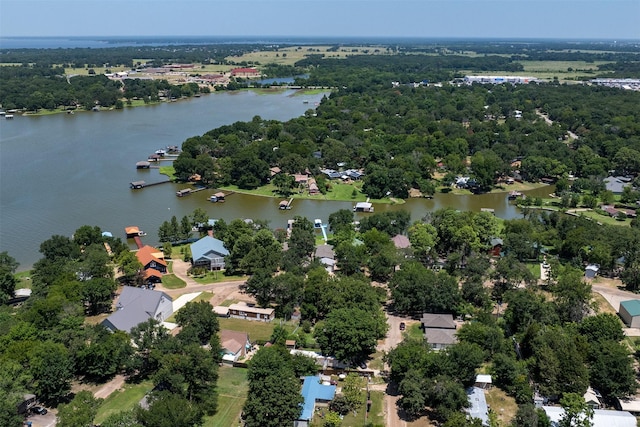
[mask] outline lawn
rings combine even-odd
[[[184,281],[173,274],[167,274],[162,277],[162,285],[168,289],[178,289],[186,287],[186,283]]]
[[[597,313],[605,313],[612,314],[617,316],[617,312],[605,298],[600,294],[596,292],[592,292],[592,298],[597,305]]]
[[[407,335],[411,338],[416,339],[424,339],[424,332],[421,327],[421,323],[413,323],[415,324],[408,325],[407,331],[403,333],[403,336]]]
[[[125,384],[122,391],[117,391],[113,393],[106,399],[103,402],[99,408],[96,416],[93,423],[100,425],[110,414],[133,409],[144,396],[148,392],[152,390],[153,386],[152,381],[144,381],[138,384]]]
[[[606,216],[595,211],[582,211],[578,213],[579,215],[596,221],[604,224],[620,226],[630,226],[631,221],[630,219],[626,219],[622,221],[616,219],[607,214]]]
[[[249,333],[249,337],[252,342],[259,341],[268,341],[272,334],[276,324],[272,322],[263,322],[232,318],[219,318],[220,329],[226,329],[236,331],[245,332]]]
[[[371,391],[371,400],[372,402],[370,411],[367,415],[366,422],[367,424],[371,423],[375,426],[381,426],[385,425],[383,406],[384,393],[380,391]],[[365,412],[366,406],[363,405],[354,416],[353,412],[351,412],[344,417],[342,424],[343,427],[353,427],[365,425]]]
[[[192,277],[194,281],[200,284],[209,284],[221,282],[236,281],[242,281],[246,280],[249,276],[239,275],[231,275],[227,276],[222,271],[208,271],[204,276]]]
[[[171,180],[175,180],[176,176],[175,175],[175,168],[172,166],[160,166],[159,169],[159,173],[163,175],[165,175]]]
[[[27,288],[31,288],[32,284],[31,279],[31,275],[32,271],[30,270],[26,270],[28,271],[23,271],[15,273],[14,276],[17,281],[16,285],[16,289]]]
[[[219,370],[219,376],[217,384],[218,398],[218,411],[213,417],[205,417],[203,426],[207,427],[224,427],[240,425],[239,419],[247,394],[248,387],[247,374],[247,369],[239,368],[235,368],[223,366]]]
[[[540,263],[536,262],[534,263],[527,263],[526,266],[529,271],[533,274],[534,278],[539,279],[540,279],[541,275],[541,270]]]
[[[503,391],[497,387],[493,387],[485,392],[486,400],[489,407],[496,412],[500,425],[510,425],[511,420],[514,418],[518,408],[514,398],[509,396]]]

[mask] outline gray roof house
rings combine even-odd
[[[609,176],[603,180],[605,186],[607,191],[608,190],[615,194],[622,194],[624,187],[631,185],[631,178],[620,176]]]
[[[116,305],[116,310],[106,319],[101,323],[106,327],[114,332],[118,330],[129,332],[134,327],[152,318],[162,322],[168,318],[173,312],[173,307],[172,298],[164,292],[128,286],[124,286]]]
[[[440,314],[424,313],[421,319],[422,328],[424,329],[424,337],[428,344],[435,350],[440,350],[456,343],[457,342],[456,331],[456,325],[451,314]]]
[[[230,254],[229,252],[224,246],[223,242],[210,236],[206,236],[191,244],[192,264],[195,266],[202,266],[212,270],[215,269],[224,269],[225,266],[224,257]]]

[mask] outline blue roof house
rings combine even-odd
[[[336,390],[336,385],[325,385],[321,384],[319,376],[305,376],[301,392],[304,399],[302,411],[300,418],[296,421],[295,425],[299,427],[308,426],[314,415],[316,404],[328,404],[334,397]]]
[[[205,267],[210,270],[219,269],[224,269],[225,266],[224,257],[230,254],[229,252],[224,246],[223,242],[210,236],[206,236],[191,244],[192,265]]]

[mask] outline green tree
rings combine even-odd
[[[203,413],[200,407],[187,399],[167,392],[153,393],[149,398],[149,409],[144,409],[139,406],[137,407],[136,418],[144,427],[190,427],[202,425],[202,421]]]
[[[353,226],[354,216],[352,210],[346,209],[341,209],[337,211],[330,214],[328,220],[330,230],[334,232],[334,234],[339,232],[342,230],[352,230]]]
[[[34,381],[34,393],[42,399],[55,401],[64,398],[69,392],[71,388],[72,369],[73,365],[67,348],[63,345],[49,341],[45,341],[34,348],[30,355],[30,368]]]
[[[417,259],[426,264],[435,252],[438,241],[437,231],[433,225],[419,222],[409,228],[408,236],[413,252]]]
[[[144,427],[137,421],[135,410],[128,411],[122,411],[110,414],[100,425],[102,427]]]
[[[590,376],[589,376],[591,385],[599,391],[606,398],[623,398],[634,394],[637,388],[636,376],[633,365],[634,362],[629,351],[626,346],[617,342],[609,340],[605,340],[592,343],[589,353]]]
[[[93,422],[101,403],[103,399],[96,399],[90,391],[79,391],[68,404],[63,404],[58,408],[57,425],[63,427],[93,427]]]
[[[625,338],[622,321],[616,315],[609,313],[599,313],[598,315],[585,317],[578,327],[580,334],[586,337],[588,342],[593,343],[600,341],[605,341],[609,340],[618,342]]]
[[[276,188],[278,193],[283,196],[286,197],[290,195],[295,185],[295,180],[294,176],[283,173],[279,173],[272,178],[271,182]]]
[[[204,345],[212,343],[212,338],[215,337],[219,330],[219,323],[217,315],[213,311],[211,304],[207,301],[200,301],[198,302],[189,302],[181,309],[177,312],[175,318],[177,324],[183,328],[179,335],[189,336],[193,336],[198,344]],[[213,344],[218,343],[214,339]]]
[[[362,377],[355,373],[349,373],[342,383],[342,393],[348,406],[351,411],[357,411],[365,402],[364,382]]]
[[[567,393],[560,399],[560,403],[564,411],[564,413],[558,424],[559,427],[593,427],[593,418],[594,412],[591,406],[587,405],[582,395],[575,393]]]
[[[291,424],[300,416],[303,399],[300,393],[300,381],[295,375],[290,363],[290,356],[282,346],[262,347],[254,356],[251,361],[248,374],[249,386],[247,398],[243,410],[245,425],[249,427],[278,427]]]
[[[411,418],[418,418],[424,411],[426,403],[426,390],[424,378],[421,372],[416,369],[411,369],[405,374],[403,379],[399,384],[398,392],[403,396],[399,399],[398,404]]]
[[[330,411],[325,414],[323,422],[323,427],[338,427],[342,424],[342,420],[341,415],[336,412]]]
[[[342,361],[357,362],[365,360],[368,355],[374,351],[378,340],[385,336],[387,326],[384,317],[380,311],[369,312],[359,308],[340,308],[330,311],[323,325],[316,327],[316,335],[317,341],[324,354],[333,356]]]

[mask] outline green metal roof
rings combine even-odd
[[[629,300],[625,301],[622,301],[621,304],[625,309],[631,316],[636,316],[640,315],[640,300]]]

